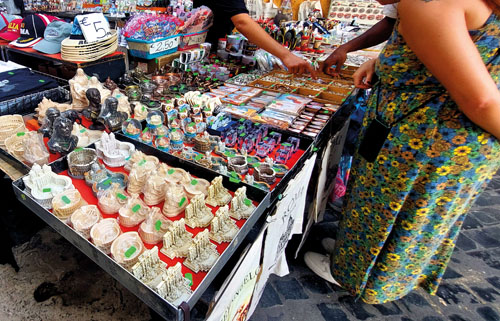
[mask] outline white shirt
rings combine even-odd
[[[398,4],[396,3],[394,4],[384,5],[383,11],[384,15],[390,18],[397,19],[397,8]]]

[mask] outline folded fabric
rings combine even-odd
[[[49,77],[34,73],[28,67],[23,69],[18,69],[0,73],[0,101],[3,101],[50,89],[59,87],[57,81]]]

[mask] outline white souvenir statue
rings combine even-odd
[[[171,221],[164,217],[158,207],[152,207],[145,221],[140,225],[139,230],[139,234],[144,242],[148,244],[156,244],[162,241],[164,235],[168,230],[172,223]]]
[[[78,124],[79,123],[74,122],[73,127],[71,134],[78,137],[78,143],[77,148],[89,146],[91,144],[97,141],[101,138],[102,132],[103,131],[96,130],[92,130],[88,129],[83,126]]]
[[[173,266],[168,268],[166,272],[162,276],[162,280],[156,288],[159,295],[168,301],[175,306],[179,306],[183,302],[187,302],[192,293],[190,286],[190,280],[186,278],[182,275],[182,267],[180,262],[177,262],[177,264]]]
[[[186,225],[192,228],[207,227],[210,223],[213,218],[214,217],[210,208],[205,205],[205,198],[204,194],[198,194],[192,199],[190,204],[186,207],[185,212],[185,217]]]
[[[215,244],[211,243],[209,237],[209,232],[206,228],[205,230],[197,234],[188,250],[188,254],[186,259],[183,264],[190,269],[195,273],[197,273],[200,271],[208,271],[214,264],[220,255],[217,251]]]
[[[132,274],[142,282],[149,286],[149,287],[154,288],[159,285],[162,280],[162,276],[164,271],[166,267],[166,263],[161,261],[158,255],[158,247],[154,246],[151,250],[146,250],[139,256],[138,261],[131,269]]]
[[[116,88],[110,95],[118,100],[118,111],[125,112],[130,118],[132,112],[128,97],[120,92],[120,89]]]
[[[130,143],[118,141],[113,133],[108,134],[104,132],[101,135],[101,140],[98,142],[96,142],[96,151],[99,158],[103,160],[106,165],[112,167],[119,167],[123,166],[135,151],[135,146]]]
[[[228,206],[227,205],[218,209],[216,213],[215,218],[212,220],[210,233],[209,235],[210,239],[218,243],[227,242],[231,242],[234,237],[235,237],[239,230],[237,226],[235,221],[230,218]]]
[[[208,196],[206,200],[206,203],[214,207],[227,205],[231,200],[231,194],[227,190],[222,184],[222,176],[218,176],[212,181],[210,186],[208,190]]]
[[[250,217],[253,212],[256,208],[252,201],[247,198],[246,193],[246,187],[242,187],[237,189],[232,200],[231,201],[231,205],[230,216],[238,220],[242,219],[246,219]]]
[[[163,214],[167,217],[174,217],[180,214],[185,209],[189,202],[188,197],[185,191],[183,186],[175,183],[171,183],[167,181],[166,188],[164,205],[162,210]]]
[[[144,187],[144,201],[148,206],[156,205],[163,201],[165,197],[166,187],[167,189],[166,181],[160,175],[154,174],[149,176]]]
[[[45,117],[46,112],[48,108],[55,108],[61,112],[63,112],[72,108],[71,104],[64,104],[58,103],[46,98],[45,96],[35,109],[36,114],[38,121],[39,124],[43,124],[43,120]]]
[[[97,77],[93,76],[94,77],[91,77],[88,83],[88,88],[95,88],[99,90],[101,97],[101,103],[104,104],[105,100],[110,97],[111,97],[111,91],[104,87],[102,83],[100,82],[99,81]]]
[[[89,78],[81,68],[78,68],[76,74],[73,78],[69,80],[70,90],[72,98],[72,109],[80,111],[89,106],[89,102],[86,96],[86,92],[88,88],[89,82]]]
[[[186,230],[185,225],[185,221],[182,217],[180,220],[173,222],[168,230],[163,237],[163,246],[161,252],[171,259],[178,258],[186,257],[188,254],[188,250],[191,244],[193,235]]]

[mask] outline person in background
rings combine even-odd
[[[384,18],[360,36],[346,43],[339,46],[320,66],[320,70],[327,74],[334,75],[339,73],[347,58],[347,53],[360,50],[377,45],[387,40],[393,31],[397,16],[397,4],[384,5]],[[331,68],[335,65],[335,69]]]
[[[194,7],[198,7],[204,5],[208,7],[213,11],[214,17],[214,23],[209,32],[206,41],[212,43],[213,48],[217,48],[217,43],[219,38],[225,38],[235,27],[240,32],[251,42],[270,53],[279,58],[290,72],[300,74],[308,72],[315,76],[315,71],[311,65],[306,61],[296,56],[277,42],[258,25],[249,15],[244,0],[230,0],[226,1],[208,0],[193,0]]]
[[[311,252],[306,253],[304,259],[311,269],[326,280],[337,283],[352,295],[370,304],[378,304],[400,299],[419,286],[432,295],[436,293],[454,249],[462,225],[469,209],[500,167],[500,0],[400,0],[398,7],[398,20],[389,41],[379,57],[362,65],[353,77],[357,87],[369,88],[375,73],[379,80],[373,87],[360,136],[360,144],[355,154],[347,196],[347,203],[343,211],[333,252],[329,257]]]

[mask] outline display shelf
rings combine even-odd
[[[29,194],[24,191],[25,187],[22,179],[14,181],[13,186],[16,197],[26,206],[75,246],[105,270],[164,318],[166,318],[173,312],[178,320],[188,320],[189,312],[207,289],[237,250],[239,246],[270,205],[270,195],[260,190],[242,183],[238,184],[233,183],[227,178],[223,178],[223,185],[231,191],[235,191],[239,187],[246,186],[248,198],[258,205],[253,213],[240,227],[238,234],[227,246],[215,264],[196,286],[188,300],[178,307],[161,298],[157,293],[137,279],[110,257],[99,250],[90,242],[64,223],[34,200]],[[209,181],[219,175],[189,162],[185,162],[170,155],[158,151],[146,145],[138,143],[136,149],[159,158],[163,162],[175,167],[180,167],[190,172],[193,176],[209,180]],[[64,174],[68,168],[65,157],[50,164],[54,172]],[[75,181],[75,188],[85,188],[84,183]],[[81,193],[86,200],[92,202],[91,196]]]

